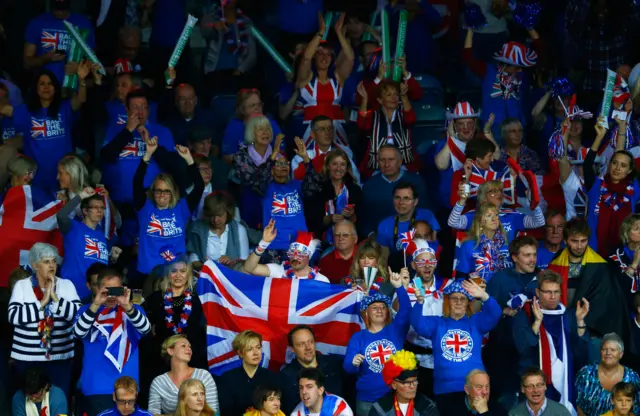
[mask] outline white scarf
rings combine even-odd
[[[40,415],[50,416],[49,401],[49,392],[50,391],[46,390],[43,395],[41,405],[42,413],[38,411],[36,404],[30,400],[27,395],[25,401],[25,412],[26,416],[42,416]]]

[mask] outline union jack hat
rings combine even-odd
[[[434,255],[435,257],[436,253],[435,250],[431,247],[427,241],[422,239],[415,239],[414,242],[416,249],[413,253],[412,257],[414,261],[415,261],[418,256],[424,253],[430,253]]]
[[[453,111],[454,112],[447,112],[446,117],[450,120],[460,119],[467,118],[479,118],[482,111],[475,112],[473,108],[469,102],[464,101],[457,103]]]
[[[446,295],[450,295],[454,293],[461,293],[465,295],[469,300],[473,300],[473,296],[470,295],[464,288],[461,283],[461,279],[456,279],[445,288],[443,292]]]
[[[304,231],[298,231],[297,236],[295,241],[290,244],[289,250],[293,250],[301,252],[311,257],[318,247],[319,241],[315,239],[313,233]]]
[[[517,42],[511,41],[504,44],[499,52],[494,55],[494,59],[500,62],[521,67],[530,67],[536,65],[537,56],[536,52],[532,49],[525,46]]]
[[[160,255],[164,262],[164,265],[167,266],[178,262],[183,259],[183,253],[178,253],[173,245],[164,245],[160,250]]]
[[[366,311],[368,307],[374,303],[380,302],[385,304],[390,309],[392,305],[391,299],[387,296],[378,292],[369,295],[363,298],[360,302],[360,311]],[[370,293],[372,292],[374,291],[370,291]]]

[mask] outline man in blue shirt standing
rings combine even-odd
[[[153,415],[149,412],[140,408],[136,403],[139,388],[135,380],[128,376],[123,376],[116,380],[113,386],[113,401],[116,405],[112,408],[104,411],[99,416],[151,416]]]
[[[128,376],[134,380],[138,378],[139,372],[138,344],[140,339],[152,329],[142,307],[131,303],[131,290],[122,286],[122,275],[116,270],[108,268],[99,272],[97,282],[99,289],[91,305],[85,305],[79,309],[73,329],[75,337],[83,340],[84,352],[80,389],[83,395],[82,412],[89,416],[96,416],[112,406],[112,401],[117,399],[111,387],[121,376]]]

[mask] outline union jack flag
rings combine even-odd
[[[54,32],[42,31],[41,38],[41,44],[42,48],[48,51],[55,51],[58,47],[60,39],[60,32]]]
[[[289,212],[289,208],[288,201],[286,195],[279,199],[274,193],[274,196],[272,202],[272,214],[282,214],[287,215]]]
[[[316,348],[324,354],[344,354],[351,335],[361,329],[359,303],[363,292],[307,279],[287,279],[254,277],[219,266],[208,260],[202,269],[196,290],[199,295],[207,322],[208,361],[211,372],[218,375],[240,364],[240,360],[231,345],[233,339],[238,333],[250,328],[263,336],[263,366],[278,371],[285,362],[287,355],[287,333],[297,324],[306,324],[313,327],[316,337]]]
[[[28,252],[35,242],[43,242],[51,244],[57,247],[61,256],[63,254],[62,236],[57,229],[56,215],[63,205],[61,201],[52,200],[46,193],[28,185],[9,188],[0,207],[0,256],[0,287],[7,287],[9,273],[18,266],[28,263]]]
[[[415,251],[414,236],[415,238],[416,229],[412,229],[408,231],[399,235],[399,239],[397,243],[397,247],[402,250],[407,252],[410,256]],[[413,247],[413,251],[412,250]]]
[[[46,120],[42,120],[42,122],[37,121],[39,120],[32,119],[31,122],[32,127],[31,128],[31,132],[32,138],[43,137],[47,137],[46,122]]]
[[[138,145],[137,141],[133,141],[135,142],[131,142],[124,146],[121,152],[119,157],[121,158],[132,157],[137,157],[138,153]],[[126,120],[125,123],[126,125]]]
[[[103,309],[98,316],[91,333],[91,342],[95,342],[98,336],[103,335],[107,340],[107,345],[104,354],[113,364],[120,373],[135,350],[135,346],[130,337],[140,338],[140,334],[130,323],[128,319],[124,315],[125,313],[121,306],[111,309]]]
[[[147,232],[149,234],[156,234],[156,233],[160,236],[164,235],[163,234],[163,228],[162,224],[155,216],[155,214],[152,214],[148,225]]]
[[[89,237],[85,237],[85,254],[84,252],[85,257],[89,257],[94,256],[97,258],[101,257],[100,256],[100,251],[99,249],[98,242],[93,240]]]
[[[470,178],[469,177],[470,193],[469,198],[473,198],[477,197],[478,192],[481,185],[487,181],[500,180],[504,173],[505,172],[500,173],[494,170],[490,166],[488,170],[479,169],[475,163],[473,163]]]
[[[487,272],[491,272],[495,270],[494,264],[489,251],[482,253],[477,253],[473,254],[475,262],[475,269],[476,273],[479,273],[482,278],[485,278]]]

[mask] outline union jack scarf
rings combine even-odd
[[[633,275],[628,274],[627,271],[628,266],[625,261],[625,259],[627,256],[624,249],[618,248],[615,253],[609,257],[618,264],[622,273],[626,274],[632,281],[631,289],[631,293],[636,293],[638,290],[640,279],[640,274],[637,269],[633,273]]]
[[[604,178],[601,179],[600,196],[598,201],[594,210],[594,214],[597,216],[599,215],[602,202],[609,207],[613,207],[613,211],[617,211],[624,205],[631,202],[634,192],[634,188],[633,183],[634,182],[630,181],[623,195],[614,194],[609,191],[607,187],[606,182]]]
[[[478,274],[486,280],[487,275],[490,277],[494,272],[505,268],[505,256],[500,252],[500,248],[504,246],[507,241],[501,231],[497,231],[492,239],[488,239],[484,233],[480,236],[479,245],[480,249],[478,253],[474,254],[475,262],[475,269]]]
[[[584,178],[576,173],[578,177],[579,181],[579,186],[576,191],[576,195],[573,202],[574,207],[577,216],[582,217],[586,216],[587,203],[588,197],[587,199],[587,194],[585,190]]]
[[[466,143],[452,136],[447,136],[447,146],[449,147],[450,153],[451,165],[454,172],[462,169],[466,160],[465,152],[466,148]]]
[[[504,71],[505,65],[498,65],[498,70],[492,87],[491,98],[502,98],[505,100],[509,100],[510,98],[519,99],[519,91],[522,81],[518,74],[512,75]]]
[[[381,147],[386,144],[392,144],[398,149],[402,157],[403,164],[407,165],[414,161],[412,140],[410,131],[405,126],[403,120],[403,111],[394,111],[391,121],[392,143],[389,143],[390,138],[388,137],[389,127],[389,123],[386,118],[381,109],[373,112],[373,126],[370,140],[368,166],[367,167],[373,171],[378,170],[378,154]]]
[[[130,357],[134,347],[129,339],[127,326],[129,319],[121,305],[111,309],[104,308],[97,317],[93,325],[90,342],[95,342],[101,334],[107,339],[107,345],[104,354],[113,364],[120,373],[128,361]]]

